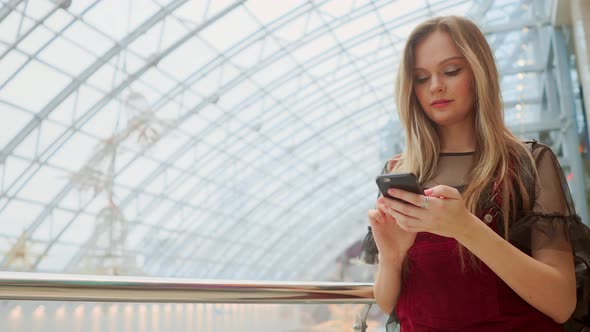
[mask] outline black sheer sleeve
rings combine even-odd
[[[578,331],[583,325],[579,325],[583,321],[588,322],[590,317],[588,315],[590,300],[590,281],[589,277],[590,259],[590,230],[576,213],[569,188],[557,158],[550,148],[541,144],[537,144],[538,147],[533,150],[533,154],[536,164],[538,175],[538,179],[535,184],[535,203],[531,211],[523,212],[520,217],[511,224],[509,230],[509,238],[511,242],[525,252],[531,255],[536,251],[546,249],[572,252],[576,269],[577,295],[577,305],[575,313],[566,324],[566,331],[574,330]],[[580,328],[573,328],[574,324]]]
[[[541,145],[532,152],[536,163],[538,178],[534,186],[534,205],[531,211],[525,211],[521,213],[520,218],[511,223],[509,231],[510,241],[529,254],[536,250],[548,248],[563,250],[571,250],[575,253],[582,254],[587,260],[589,251],[583,249],[590,246],[587,242],[589,233],[588,227],[582,223],[580,216],[576,214],[573,202],[567,182],[556,157],[549,147]]]

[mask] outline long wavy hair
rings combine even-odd
[[[440,144],[435,123],[427,117],[419,102],[414,89],[415,48],[419,43],[436,30],[448,33],[470,66],[474,77],[473,81],[476,142],[473,168],[467,176],[467,183],[462,195],[468,210],[475,214],[482,194],[490,182],[494,178],[503,197],[501,211],[505,239],[510,238],[508,233],[510,220],[515,217],[518,209],[530,209],[530,196],[535,194],[527,192],[521,177],[537,179],[532,156],[526,144],[511,133],[504,123],[503,106],[497,69],[492,51],[480,29],[470,20],[457,16],[433,17],[418,25],[411,33],[404,49],[396,81],[395,94],[399,118],[405,129],[406,139],[406,149],[394,166],[393,172],[399,171],[414,172],[422,184],[432,179],[436,173]],[[462,266],[464,267],[463,254],[464,247],[459,245]],[[470,253],[471,260],[474,264],[478,260]],[[514,167],[508,167],[512,162]],[[509,198],[519,197],[519,200]],[[520,175],[514,174],[517,170]]]

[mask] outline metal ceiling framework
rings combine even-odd
[[[457,14],[469,16],[482,27],[496,54],[502,76],[507,121],[517,134],[532,135],[561,127],[541,118],[543,89],[542,78],[548,67],[542,62],[543,36],[550,16],[542,2],[529,0],[387,1],[301,1],[289,9],[264,1],[129,0],[127,8],[120,1],[67,2],[2,0],[0,12],[0,54],[5,63],[1,67],[0,84],[0,107],[9,111],[0,122],[6,122],[19,115],[18,130],[0,139],[0,162],[1,172],[0,223],[7,226],[0,236],[15,241],[21,234],[37,252],[31,269],[41,271],[75,271],[96,247],[95,236],[110,229],[95,226],[102,196],[81,192],[70,176],[104,160],[104,142],[126,132],[125,114],[131,96],[141,95],[150,112],[166,122],[154,144],[141,145],[122,139],[115,148],[125,152],[114,161],[112,190],[126,221],[125,247],[137,257],[143,272],[153,275],[203,278],[305,280],[326,278],[336,257],[363,235],[366,209],[373,204],[375,193],[373,179],[383,162],[379,156],[379,146],[393,143],[379,141],[391,116],[397,122],[392,94],[394,75],[406,35],[416,23],[432,15]],[[15,89],[30,85],[39,87],[34,78],[49,72],[62,86],[40,106]],[[58,60],[52,63],[49,49],[58,42],[69,45],[58,54],[86,54],[90,60],[71,70]],[[109,12],[123,12],[130,21],[122,36],[108,34]],[[0,266],[11,268],[5,256]],[[77,35],[72,30],[88,32]],[[59,178],[47,181],[49,175]]]

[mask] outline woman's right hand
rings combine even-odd
[[[368,211],[369,222],[372,228],[372,233],[380,255],[380,260],[391,260],[402,261],[408,250],[413,244],[416,237],[416,233],[406,231],[399,226],[397,222],[387,211],[386,207],[378,201],[376,205],[377,209],[372,209]],[[388,198],[380,198],[384,199]]]

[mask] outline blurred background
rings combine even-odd
[[[405,142],[393,100],[393,83],[404,42],[415,25],[429,17],[452,14],[469,17],[481,27],[494,51],[500,71],[506,122],[516,135],[550,145],[559,156],[580,214],[588,223],[587,179],[589,172],[587,113],[590,108],[590,0],[403,0],[391,1],[345,0],[315,1],[289,0],[0,0],[0,270],[5,271],[232,280],[320,281],[373,282],[374,267],[356,261],[367,226],[366,210],[373,206],[378,190],[373,180],[389,157],[402,151]],[[360,310],[358,305],[138,304],[8,301],[0,301],[0,329],[13,331],[352,331],[352,317]],[[383,331],[384,316],[375,307],[369,314],[370,330]]]

